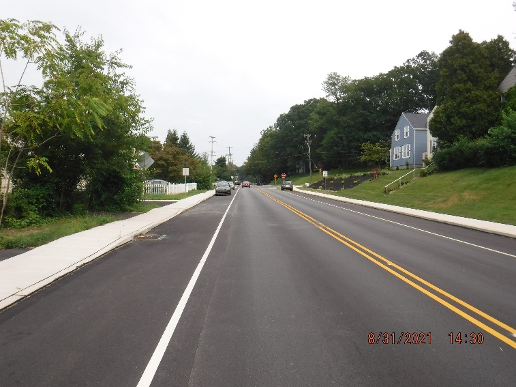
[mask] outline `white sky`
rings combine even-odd
[[[440,53],[447,47],[452,36],[461,29],[468,32],[477,43],[503,35],[515,49],[516,13],[512,6],[513,0],[390,0],[311,0],[264,0],[253,2],[241,0],[9,0],[2,5],[0,18],[14,18],[20,21],[35,20],[47,21],[73,32],[79,25],[86,33],[85,38],[103,36],[107,53],[123,48],[122,59],[134,68],[127,73],[135,79],[137,90],[147,109],[146,116],[154,119],[152,135],[163,141],[169,128],[187,132],[198,153],[212,151],[208,136],[215,136],[214,159],[227,154],[230,148],[236,165],[243,164],[260,137],[260,131],[273,124],[280,114],[288,112],[290,107],[311,98],[324,97],[320,85],[331,71],[357,79],[386,72],[424,50]]]

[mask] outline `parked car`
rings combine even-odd
[[[231,188],[228,182],[226,181],[218,181],[215,190],[215,195],[220,195],[224,194],[231,195]]]
[[[233,181],[230,181],[228,182],[231,188],[231,189],[235,190],[236,188],[235,183],[234,185]]]
[[[245,187],[251,188],[250,187],[250,182],[248,181],[243,181],[241,185],[243,189]]]
[[[292,191],[293,189],[293,185],[292,181],[288,180],[284,180],[281,186],[281,190],[288,190]]]

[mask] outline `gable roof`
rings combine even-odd
[[[515,85],[516,85],[516,67],[513,67],[513,68],[504,79],[499,86],[499,88],[502,93],[506,93],[509,89]]]
[[[427,129],[428,127],[428,119],[427,121],[429,114],[427,113],[416,113],[404,112],[403,114],[410,123],[411,124],[413,128],[422,129]]]

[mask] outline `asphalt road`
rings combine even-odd
[[[516,242],[512,239],[375,210],[263,187],[240,188],[234,196],[212,198],[151,231],[151,235],[136,240],[108,254],[10,308],[0,312],[0,386],[327,386],[331,385],[362,386],[513,386],[516,379]]]

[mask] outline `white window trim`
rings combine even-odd
[[[400,131],[399,129],[395,129],[394,135],[395,141],[398,141],[400,138]]]
[[[393,160],[398,160],[400,159],[401,147],[394,147],[393,150]]]
[[[402,158],[407,159],[405,158],[410,158],[411,144],[404,144],[402,148]]]
[[[408,138],[410,134],[410,128],[408,125],[404,127],[404,138]]]

